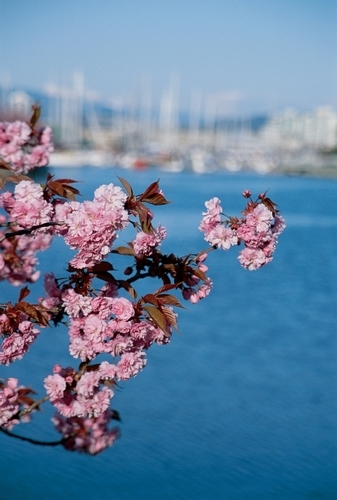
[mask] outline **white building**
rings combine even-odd
[[[269,145],[283,148],[296,149],[306,146],[318,149],[331,149],[337,146],[337,114],[331,107],[320,107],[313,111],[301,114],[292,110],[288,110],[282,114],[276,115],[271,119],[261,132],[263,138]]]

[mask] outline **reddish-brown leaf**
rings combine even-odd
[[[18,401],[23,404],[28,406],[28,407],[35,403],[35,401],[34,399],[24,395],[18,397]],[[37,407],[36,409],[38,409]]]
[[[21,301],[16,304],[15,308],[25,313],[26,314],[32,319],[36,321],[40,324],[44,326],[48,326],[47,311],[43,310],[40,310],[35,306],[24,301]]]
[[[75,201],[76,199],[75,195],[80,193],[79,192],[79,191],[69,186],[64,188],[64,193],[66,193],[62,196],[72,201]]]
[[[274,217],[276,213],[280,211],[277,208],[277,204],[273,202],[270,198],[264,198],[263,197],[262,202],[270,211],[273,215]]]
[[[80,191],[69,184],[77,182],[77,181],[70,179],[66,178],[62,179],[53,179],[54,176],[47,175],[47,188],[53,193],[59,196],[69,199],[73,201],[75,200],[75,195],[80,195]]]
[[[62,184],[57,181],[53,180],[48,182],[48,188],[55,194],[62,197],[66,197],[66,193],[64,188],[63,188]]]
[[[120,246],[121,247],[117,247],[112,250],[112,253],[114,253],[122,255],[127,255],[134,256],[135,254],[134,250],[130,247]]]
[[[23,388],[18,389],[18,391],[17,391],[19,396],[24,395],[32,394],[36,394],[37,393],[33,390],[27,387],[23,387]]]
[[[91,272],[101,272],[106,271],[113,270],[113,267],[111,263],[106,261],[105,261],[96,264],[88,270]]]
[[[178,299],[174,296],[170,294],[162,294],[157,296],[158,300],[158,301],[161,305],[165,305],[164,304],[178,307],[183,308]]]
[[[23,180],[27,180],[31,181],[32,179],[29,177],[22,174],[18,174],[16,175],[10,175],[5,178],[6,182],[10,182],[17,183],[21,182]]]
[[[150,303],[158,307],[159,305],[159,303],[155,295],[151,294],[146,294],[146,295],[142,297],[142,301],[145,302]]]
[[[64,178],[60,178],[62,179],[57,179],[56,181],[62,184],[68,184],[76,183],[80,182],[72,179]],[[50,178],[52,177],[51,175]]]
[[[154,292],[154,295],[157,295],[163,292],[170,291],[168,290],[176,289],[178,285],[179,284],[167,284],[165,285],[164,285]]]
[[[141,226],[142,230],[144,233],[149,234],[153,233],[153,227],[150,218],[146,216],[146,218],[142,219],[141,222]]]
[[[41,111],[41,107],[36,104],[35,103],[32,107],[32,114],[29,122],[29,126],[33,129],[38,121],[40,117]]]
[[[135,289],[130,285],[130,283],[124,280],[118,280],[118,284],[128,292],[133,299],[136,299],[137,297],[137,293]]]
[[[107,271],[97,272],[97,271],[94,273],[97,278],[109,283],[116,285],[118,283],[114,277]]]
[[[173,263],[171,264],[165,264],[162,266],[164,270],[165,270],[169,271],[174,277],[176,274],[176,268],[174,264]]]
[[[109,379],[111,380],[103,380],[102,384],[108,387],[113,389],[114,388],[117,386],[117,382],[113,380]]]
[[[194,275],[203,281],[207,281],[208,278],[207,278],[206,274],[199,269],[198,268],[194,268],[196,269],[193,269],[193,275]]]
[[[18,301],[19,302],[23,301],[30,293],[30,291],[26,285],[25,287],[20,290]]]
[[[178,330],[177,326],[177,322],[175,313],[169,308],[165,307],[163,307],[162,310],[163,313],[167,322],[176,330]]]
[[[141,225],[144,232],[149,233],[153,231],[153,228],[151,223],[151,219],[150,215],[149,210],[146,206],[139,202],[138,202],[135,208],[138,214]]]
[[[163,313],[155,307],[153,306],[145,306],[144,309],[157,326],[163,331],[166,337],[169,333],[167,329],[167,324],[166,319]]]
[[[150,196],[144,197],[141,198],[142,202],[154,205],[162,205],[169,204],[170,202],[166,200],[164,196],[163,195],[159,193],[155,193],[155,194]]]
[[[150,184],[146,190],[140,195],[139,199],[143,201],[144,199],[145,198],[150,197],[156,194],[157,193],[159,193],[159,180]]]
[[[131,198],[135,195],[133,195],[133,191],[131,186],[126,180],[122,178],[117,176],[119,180],[122,184],[126,191],[130,199]]]
[[[3,159],[0,158],[0,168],[3,169],[7,170],[11,170],[10,165],[6,163]]]

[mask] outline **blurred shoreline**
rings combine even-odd
[[[309,151],[305,151],[300,154],[281,156],[276,152],[270,153],[256,152],[241,152],[225,151],[221,155],[212,153],[206,150],[198,149],[181,152],[151,154],[143,151],[130,151],[126,153],[117,153],[92,149],[81,149],[77,150],[56,151],[51,155],[49,167],[76,167],[119,168],[138,171],[149,169],[174,173],[189,171],[199,174],[208,174],[216,172],[233,173],[255,173],[262,175],[310,176],[312,177],[333,178],[337,177],[337,154],[319,154]]]

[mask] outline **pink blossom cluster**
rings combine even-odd
[[[31,321],[28,320],[26,314],[20,313],[17,323],[10,320],[8,316],[4,313],[0,315],[0,332],[3,338],[1,346],[0,357],[0,364],[8,365],[17,360],[22,359],[29,349],[32,344],[36,339],[40,332]]]
[[[0,204],[10,216],[10,221],[16,223],[21,228],[29,228],[33,226],[51,222],[53,215],[53,206],[45,200],[43,190],[41,185],[29,180],[23,180],[18,183],[15,188],[13,194],[7,191],[0,195]],[[49,228],[43,228],[38,230],[46,232]]]
[[[0,245],[4,251],[0,256],[0,279],[7,279],[13,284],[19,285],[27,281],[32,282],[39,278],[39,273],[34,269],[37,262],[36,253],[49,247],[54,234],[62,235],[69,246],[73,249],[77,249],[79,253],[69,262],[72,266],[79,269],[92,266],[102,260],[110,252],[110,248],[117,235],[116,231],[124,229],[128,223],[128,214],[124,207],[126,196],[122,189],[112,184],[102,186],[96,190],[94,200],[81,203],[77,202],[47,202],[41,185],[34,182],[24,180],[17,184],[13,194],[7,191],[0,195],[0,205],[8,215],[8,219],[0,214],[0,221],[3,225],[10,224],[13,231],[40,225],[45,225],[34,230],[29,234],[15,235],[10,238],[4,239]],[[61,225],[52,225],[57,222]],[[0,237],[5,235],[0,232]]]
[[[123,230],[128,224],[128,213],[124,208],[125,202],[127,197],[120,187],[111,184],[107,185],[102,185],[95,191],[94,200],[81,203],[77,202],[72,202],[56,205],[55,210],[55,220],[64,222],[64,226],[54,231],[63,236],[66,243],[73,249],[78,250],[78,254],[69,262],[74,268],[81,269],[92,266],[102,261],[110,251],[111,245],[118,236],[116,230]]]
[[[199,230],[203,232],[206,241],[216,248],[227,250],[232,246],[238,244],[238,238],[236,232],[223,224],[221,216],[222,213],[221,202],[219,198],[215,197],[204,203],[208,211],[202,213],[202,220],[199,226]]]
[[[52,403],[59,412],[61,414],[66,417],[97,417],[109,408],[111,398],[113,397],[113,391],[106,386],[100,387],[100,374],[96,371],[90,371],[83,373],[78,381],[76,371],[71,368],[63,368],[58,365],[54,366],[54,374],[46,377],[44,381],[44,385]]]
[[[19,419],[12,419],[13,416],[18,413],[19,409],[18,394],[17,390],[18,380],[14,378],[10,378],[4,382],[0,382],[0,425],[9,430],[13,428],[15,424],[19,423]]]
[[[114,412],[109,409],[101,413],[98,417],[86,418],[73,417],[67,418],[57,414],[52,419],[56,428],[63,436],[63,444],[66,450],[83,452],[95,455],[108,447],[112,446],[119,435],[119,431],[115,428],[109,429],[108,425],[114,416]]]
[[[247,214],[246,219],[237,229],[237,234],[240,240],[245,244],[245,248],[241,251],[238,258],[241,265],[245,268],[251,270],[255,270],[268,263],[272,260],[279,234],[284,230],[285,224],[282,216],[272,213],[263,203],[259,203],[253,210]]]
[[[167,232],[165,227],[160,226],[151,233],[146,233],[142,231],[138,232],[135,239],[133,240],[132,245],[136,255],[143,256],[150,256],[155,248],[160,245],[162,241],[166,238]]]
[[[46,127],[38,134],[33,132],[27,123],[19,121],[11,122],[0,122],[0,156],[6,163],[10,164],[12,170],[17,173],[22,173],[26,174],[36,167],[42,167],[48,165],[50,153],[53,151],[52,138],[52,132],[50,127]]]
[[[212,281],[206,275],[208,268],[205,263],[208,251],[179,258],[175,254],[165,255],[156,250],[166,237],[166,228],[159,225],[156,230],[152,225],[153,214],[146,205],[162,205],[167,203],[157,182],[151,184],[141,195],[135,196],[127,181],[120,179],[126,192],[113,184],[102,185],[96,190],[92,201],[71,201],[78,192],[72,185],[72,179],[55,180],[48,174],[45,187],[28,180],[20,181],[12,192],[0,194],[0,225],[4,230],[0,234],[0,279],[7,279],[12,285],[20,285],[27,281],[34,282],[38,277],[36,252],[49,248],[53,235],[61,236],[69,247],[77,252],[70,262],[68,279],[57,280],[52,272],[46,274],[44,280],[46,294],[35,307],[25,300],[30,291],[25,287],[20,293],[18,303],[13,306],[9,304],[0,308],[0,332],[2,336],[0,363],[6,365],[23,357],[39,334],[36,324],[46,326],[48,319],[56,324],[68,316],[69,353],[79,361],[78,369],[55,365],[52,373],[43,379],[47,396],[38,402],[26,396],[33,392],[27,388],[19,388],[17,380],[12,378],[0,383],[0,425],[9,430],[24,417],[20,409],[29,407],[29,412],[48,398],[57,411],[53,419],[56,429],[63,435],[62,442],[66,449],[96,454],[113,444],[118,436],[118,430],[109,428],[109,422],[117,416],[110,408],[116,385],[138,375],[146,365],[146,351],[155,343],[160,345],[169,343],[173,328],[177,328],[176,316],[171,306],[180,306],[179,301],[169,291],[179,288],[187,300],[196,303],[211,293]],[[242,195],[249,200],[241,218],[231,218],[223,215],[220,198],[214,197],[205,203],[206,209],[199,227],[211,247],[227,250],[232,246],[243,244],[244,248],[238,257],[242,266],[250,270],[257,269],[271,260],[279,235],[286,225],[272,201],[260,194],[258,202],[252,202],[250,191],[246,190]],[[28,173],[33,167],[46,165],[52,148],[51,131],[48,127],[38,134],[25,123],[17,121],[13,123],[0,122],[0,158],[18,173]],[[130,278],[117,280],[111,271],[115,271],[109,262],[102,262],[110,252],[119,232],[129,225],[129,216],[138,217],[139,221],[131,223],[142,228],[130,244],[134,251],[120,247],[115,253],[134,257],[134,265],[127,268],[125,273]],[[148,276],[160,278],[162,285],[156,292],[148,293],[136,302],[121,296],[118,288],[126,289],[133,298],[138,296],[132,285],[137,280]],[[96,277],[107,281],[101,289],[95,289]]]
[[[36,234],[34,237],[26,235],[16,236],[9,239],[4,239],[0,244],[0,249],[2,253],[0,255],[0,280],[6,280],[14,286],[18,286],[28,282],[33,283],[40,277],[40,271],[36,270],[36,266],[38,262],[36,255],[37,251],[46,249],[50,245],[51,237],[47,234]],[[0,239],[4,233],[0,231]]]
[[[109,354],[114,358],[118,358],[118,362],[112,363],[105,360],[84,372],[79,374],[71,368],[64,369],[58,365],[54,367],[54,374],[47,377],[44,382],[47,393],[52,403],[61,415],[67,417],[96,418],[107,410],[114,393],[111,387],[117,380],[126,380],[137,375],[146,364],[145,351],[154,343],[163,344],[169,342],[169,337],[148,319],[136,318],[134,305],[126,298],[116,296],[116,289],[112,286],[105,285],[98,296],[92,297],[76,293],[72,288],[68,288],[62,292],[61,298],[64,309],[70,320],[69,330],[71,355],[87,364],[100,354]]]
[[[209,242],[213,247],[228,250],[231,246],[238,245],[243,242],[245,247],[240,253],[238,259],[241,265],[248,270],[255,270],[270,262],[276,247],[278,237],[285,228],[284,220],[281,215],[275,212],[274,215],[263,202],[263,197],[261,197],[261,201],[254,204],[249,205],[250,208],[245,218],[228,220],[223,221],[221,218],[222,209],[218,198],[213,198],[205,203],[207,210],[203,215],[199,228],[205,235],[205,240]],[[243,192],[245,197],[251,196],[248,190]]]
[[[9,378],[6,380],[0,380],[0,426],[5,428],[7,430],[11,430],[17,424],[21,422],[27,422],[31,419],[29,414],[23,415],[20,418],[17,414],[22,409],[26,409],[28,406],[27,402],[23,402],[23,394],[33,392],[30,390],[22,387],[18,387],[18,380],[15,378]]]
[[[0,224],[11,227],[9,230],[0,232],[1,241],[0,246],[1,251],[0,258],[0,280],[7,280],[12,284],[17,286],[27,282],[35,282],[41,274],[35,269],[38,262],[36,255],[38,251],[46,250],[51,245],[53,229],[50,226],[37,229],[28,234],[15,235],[15,231],[41,224],[48,223],[52,220],[53,214],[53,206],[44,199],[42,187],[34,182],[24,180],[17,184],[13,193],[6,191],[0,195],[0,207],[3,208],[6,215],[0,215]],[[8,235],[14,232],[13,236],[5,238],[5,232]]]

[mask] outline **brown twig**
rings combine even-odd
[[[0,243],[1,243],[6,239],[14,236],[18,236],[26,234],[30,234],[33,231],[41,228],[54,226],[59,225],[64,225],[64,222],[47,222],[41,224],[32,226],[29,228],[27,228],[7,233],[5,233],[3,237],[0,239]]]
[[[67,438],[63,438],[57,441],[42,441],[27,437],[21,436],[5,429],[2,427],[0,427],[0,431],[9,436],[20,440],[28,442],[32,444],[40,445],[45,446],[55,446],[63,444],[64,442]]]

